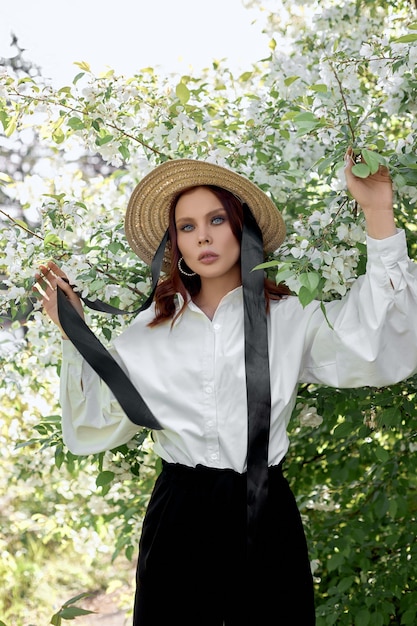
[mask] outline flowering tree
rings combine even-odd
[[[16,488],[24,478],[31,495],[26,514],[32,517],[38,493],[44,493],[36,528],[44,542],[79,537],[81,527],[102,544],[99,526],[112,534],[114,553],[134,554],[141,516],[156,469],[146,430],[128,445],[102,455],[74,458],[62,444],[57,401],[60,347],[58,330],[46,321],[32,292],[35,271],[41,261],[54,258],[83,293],[127,310],[136,308],[149,286],[149,272],[128,248],[123,231],[123,218],[129,195],[138,181],[156,165],[170,158],[199,158],[230,167],[252,179],[271,195],[287,222],[288,236],[284,245],[269,258],[265,266],[273,279],[286,282],[304,305],[316,298],[323,300],[344,296],[355,277],[364,272],[366,256],[362,215],[345,188],[343,172],[345,150],[351,145],[359,159],[354,172],[364,178],[384,164],[389,166],[395,186],[397,221],[407,232],[411,256],[417,247],[414,211],[417,198],[417,18],[410,1],[375,3],[365,0],[283,2],[275,14],[277,2],[264,2],[263,29],[270,34],[270,55],[237,77],[220,62],[196,76],[159,76],[149,67],[128,78],[110,71],[97,78],[83,62],[71,85],[56,90],[40,79],[10,71],[1,76],[0,119],[4,129],[3,150],[11,153],[17,139],[23,147],[23,175],[4,167],[0,262],[3,278],[0,311],[13,340],[0,343],[2,363],[0,433],[8,452],[5,461]],[[416,496],[415,462],[417,450],[416,378],[386,389],[335,390],[309,385],[301,388],[291,427],[292,444],[287,470],[305,520],[316,583],[318,625],[354,625],[415,624],[417,616],[417,548],[415,536]],[[130,318],[90,314],[89,323],[105,344],[121,331]],[[21,532],[21,519],[11,507],[9,521]],[[66,531],[57,523],[44,524],[48,515],[63,517]],[[45,487],[45,469],[60,488]],[[0,535],[5,554],[11,554],[5,537]],[[245,2],[255,8],[259,0]]]

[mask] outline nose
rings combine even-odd
[[[201,245],[210,243],[210,239],[209,235],[205,234],[201,234],[198,238],[198,244]]]

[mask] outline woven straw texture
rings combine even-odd
[[[285,237],[285,226],[282,216],[270,198],[255,184],[235,172],[214,164],[188,159],[179,159],[165,162],[146,175],[133,191],[128,204],[125,221],[125,233],[131,247],[141,260],[150,265],[156,250],[168,226],[169,211],[173,201],[181,191],[195,186],[214,185],[230,191],[249,206],[262,232],[265,253],[272,252],[281,245]],[[168,259],[164,258],[164,265],[166,268]]]

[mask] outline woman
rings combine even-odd
[[[356,281],[345,299],[326,304],[327,320],[316,301],[304,308],[284,289],[264,280],[262,272],[250,270],[263,260],[264,253],[278,249],[285,236],[284,221],[271,200],[250,181],[222,167],[190,160],[170,161],[156,168],[134,189],[126,215],[126,236],[135,253],[147,263],[164,252],[164,231],[170,239],[162,263],[166,276],[156,288],[155,299],[115,341],[114,355],[155,418],[154,447],[164,462],[146,513],[140,542],[134,626],[227,626],[262,625],[310,626],[315,623],[312,580],[304,534],[295,501],[281,470],[289,444],[286,432],[300,382],[320,383],[337,387],[384,386],[408,377],[417,369],[417,270],[408,258],[403,231],[397,231],[394,220],[391,179],[385,168],[364,180],[352,174],[352,151],[348,150],[346,172],[348,188],[365,213],[368,236],[367,274]],[[108,450],[129,440],[137,431],[136,416],[129,420],[107,387],[73,346],[74,337],[64,342],[61,393],[64,441],[75,455]],[[51,261],[38,275],[45,311],[62,328],[57,308],[57,286],[82,317],[81,301],[65,281],[65,274]]]

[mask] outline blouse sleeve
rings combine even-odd
[[[367,243],[368,257],[366,274],[357,279],[345,298],[326,304],[327,322],[320,306],[311,306],[312,313],[305,328],[303,365],[300,376],[301,382],[315,382],[337,387],[384,386],[406,379],[417,371],[417,265],[408,258],[405,235],[402,230],[393,236],[382,240],[375,240],[368,237]]]
[[[129,441],[140,428],[129,420],[109,389],[83,358],[69,340],[64,340],[63,345],[63,360],[60,381],[60,399],[62,411],[62,426],[64,442],[72,453],[82,455],[99,452],[111,449]]]

